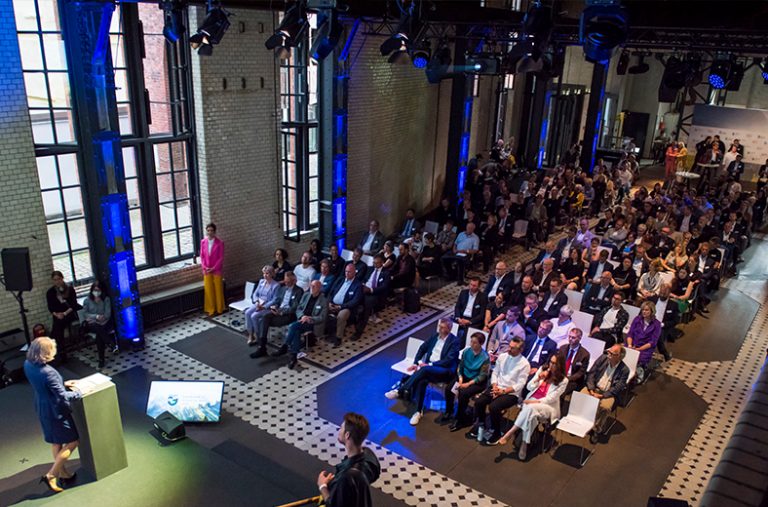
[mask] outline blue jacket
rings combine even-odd
[[[321,291],[324,295],[328,295],[328,292],[335,282],[336,278],[333,274],[328,274],[322,283]],[[313,276],[312,280],[320,280],[321,274],[322,273],[318,272]]]
[[[533,358],[528,359],[529,354],[531,353],[539,337],[537,334],[528,334],[525,341],[524,351],[523,354],[529,362],[532,368],[537,368],[548,363],[552,355],[557,354],[557,343],[549,337],[546,338],[541,348],[538,361],[534,361]]]
[[[449,334],[443,347],[440,358],[438,361],[432,363],[432,366],[442,367],[454,371],[458,368],[460,345],[459,340],[455,335]],[[435,333],[432,337],[425,341],[420,347],[414,359],[414,364],[421,362],[428,363],[432,352],[437,342],[439,334]]]
[[[352,309],[360,305],[363,301],[363,290],[361,282],[356,279],[354,279],[348,289],[346,294],[344,295],[343,304],[339,306],[343,309]],[[345,277],[339,277],[334,283],[327,295],[330,304],[334,304],[333,300],[339,290],[346,281]]]
[[[81,396],[75,392],[66,391],[61,375],[52,367],[48,365],[42,365],[25,361],[24,370],[27,378],[35,391],[35,404],[46,442],[61,444],[72,442],[78,439],[78,434],[71,416],[70,401]]]

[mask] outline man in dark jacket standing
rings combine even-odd
[[[335,469],[335,473],[321,471],[317,480],[318,487],[324,503],[325,507],[371,507],[373,503],[370,493],[370,485],[377,480],[380,475],[381,469],[378,459],[370,449],[362,445],[369,432],[369,424],[366,418],[362,415],[350,412],[345,415],[338,434],[338,442],[345,447],[346,455],[344,459]]]

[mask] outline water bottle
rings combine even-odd
[[[477,440],[478,442],[482,442],[484,439],[484,431],[485,433],[484,426],[482,425],[480,425],[477,432]]]

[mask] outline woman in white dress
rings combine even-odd
[[[540,421],[545,420],[551,421],[560,417],[560,399],[568,384],[568,380],[565,375],[561,355],[552,355],[546,369],[542,368],[530,381],[527,386],[529,393],[525,400],[512,428],[497,442],[501,445],[506,444],[518,431],[522,431],[522,442],[518,454],[519,460],[524,461],[527,455],[527,448],[531,441],[532,436]]]

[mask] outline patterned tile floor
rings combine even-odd
[[[453,283],[422,297],[424,305],[421,313],[404,319],[399,308],[389,308],[380,314],[384,322],[370,325],[366,338],[353,345],[349,342],[340,349],[320,348],[296,371],[281,367],[248,384],[232,378],[169,347],[171,343],[219,325],[237,328],[236,316],[225,316],[216,322],[195,316],[154,329],[147,334],[147,348],[136,353],[115,355],[103,371],[108,376],[138,365],[165,379],[195,379],[216,378],[226,380],[224,408],[237,417],[331,464],[338,462],[343,456],[343,449],[335,443],[338,426],[318,416],[317,387],[382,349],[408,336],[412,331],[431,322],[439,311],[451,311],[460,289]],[[761,365],[768,342],[768,315],[763,304],[767,292],[764,288],[758,295],[761,307],[736,360],[727,362],[691,363],[674,359],[663,366],[663,371],[680,379],[710,404],[709,408],[660,492],[662,496],[686,499],[697,504],[748,396],[750,387]],[[381,460],[383,473],[376,487],[411,506],[457,506],[498,505],[502,503],[372,442],[367,442]],[[514,247],[503,257],[529,262],[537,251]],[[80,359],[95,367],[97,362],[95,351],[88,348],[80,353]],[[737,278],[724,282],[723,286],[738,285]],[[396,337],[387,342],[385,335]],[[356,356],[352,364],[345,365]]]

